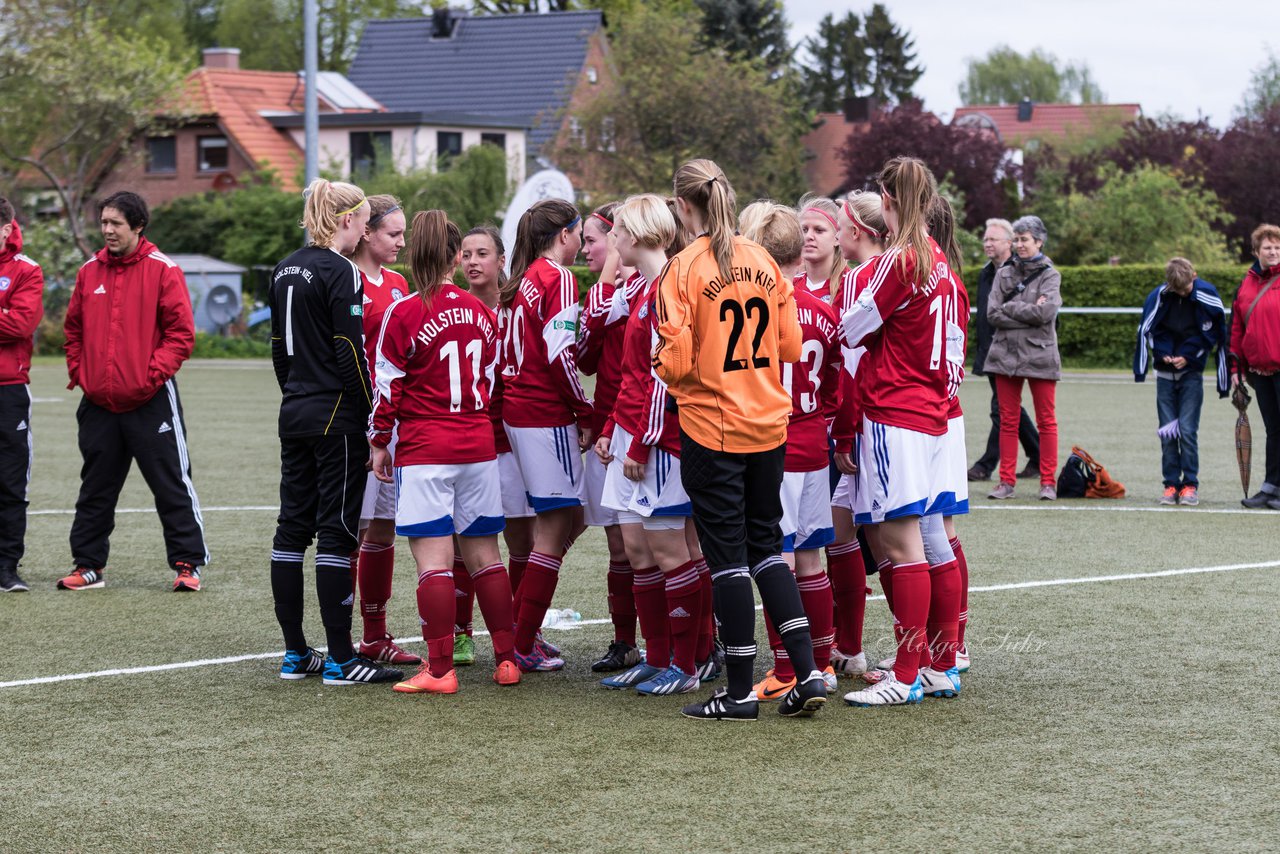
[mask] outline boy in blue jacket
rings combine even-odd
[[[1162,453],[1163,491],[1160,504],[1198,505],[1198,451],[1197,434],[1203,400],[1203,372],[1210,354],[1214,350],[1219,398],[1227,397],[1228,391],[1223,304],[1214,286],[1198,278],[1189,260],[1176,256],[1166,265],[1166,281],[1150,293],[1144,303],[1134,359],[1135,382],[1144,382],[1149,365],[1154,368],[1157,378],[1157,406]]]

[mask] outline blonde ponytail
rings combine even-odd
[[[675,174],[673,183],[676,196],[683,199],[702,214],[713,253],[722,278],[726,282],[732,279],[731,271],[734,246],[733,241],[736,228],[736,196],[724,173],[715,162],[705,159],[697,159],[689,162],[680,167]]]
[[[305,200],[303,226],[309,231],[311,244],[326,249],[333,245],[341,217],[354,212],[367,203],[364,192],[357,186],[343,182],[331,182],[322,178],[316,178],[304,192]]]

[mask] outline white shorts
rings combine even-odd
[[[618,524],[641,524],[644,518],[627,509],[638,486],[636,482],[627,479],[624,474],[624,460],[632,439],[631,433],[616,424],[610,441],[609,452],[614,459],[606,466],[604,482],[602,486],[601,505],[617,514]]]
[[[504,425],[518,466],[522,476],[528,501],[535,513],[582,505],[584,496],[583,461],[578,445],[579,435],[576,425],[557,427],[516,427]]]
[[[617,511],[601,504],[606,476],[607,467],[591,449],[584,456],[583,464],[585,489],[584,522],[587,526],[604,527],[618,524]]]
[[[834,529],[831,509],[832,502],[829,484],[829,469],[824,468],[813,472],[785,472],[781,492],[783,514],[781,524],[784,552],[818,549],[834,542]]]
[[[855,521],[859,524],[877,524],[884,521],[907,517],[930,515],[940,512],[939,499],[946,490],[947,477],[943,474],[946,438],[877,423],[864,417],[859,454],[858,493],[855,497]]]
[[[497,459],[500,482],[503,515],[507,518],[529,518],[535,515],[533,509],[529,504],[523,479],[513,453],[509,452],[498,453]]]
[[[398,497],[396,520],[396,534],[408,537],[480,536],[496,535],[504,529],[498,468],[496,460],[455,465],[443,464],[407,466],[395,469]]]
[[[967,460],[966,438],[963,417],[949,419],[947,432],[943,439],[943,461],[938,473],[942,478],[942,491],[937,499],[938,509],[930,509],[929,514],[938,513],[945,516],[964,515],[969,512],[968,495]]]
[[[367,527],[367,523],[374,520],[394,520],[396,516],[396,484],[379,481],[371,471],[367,477],[360,519],[363,527]]]
[[[636,486],[627,509],[644,518],[644,527],[648,530],[673,530],[683,528],[684,520],[692,516],[691,501],[682,484],[679,458],[655,446],[650,452],[643,479]]]

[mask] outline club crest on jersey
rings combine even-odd
[[[648,307],[647,303],[639,307],[637,314],[639,319],[645,319],[648,314]]]
[[[0,291],[4,291],[8,290],[11,285],[11,278],[4,276],[0,276]]]
[[[391,294],[394,300],[398,300],[403,298],[404,294],[400,289],[392,287]]]
[[[552,320],[552,328],[555,330],[561,330],[573,332],[576,332],[577,325],[574,321],[564,320]]]
[[[363,305],[351,305],[350,308],[350,314],[353,316],[363,316]]]

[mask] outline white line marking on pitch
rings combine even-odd
[[[241,512],[278,511],[278,505],[247,505],[245,506],[206,506],[201,508],[201,512]],[[77,511],[72,509],[46,509],[28,511],[29,516],[72,515]],[[121,514],[152,514],[156,512],[155,508],[117,508],[114,513]]]
[[[969,592],[973,593],[1146,579],[1280,567],[1280,560],[1273,561],[1175,569],[1147,572],[1029,581],[1005,584],[971,587]],[[281,657],[284,651],[274,651],[191,661],[41,677],[0,682],[0,689],[32,685],[74,681],[111,676],[145,674]],[[610,623],[610,619],[586,619],[564,626],[548,626],[550,630],[569,631],[582,627]],[[421,643],[419,636],[396,638],[396,644]],[[487,632],[479,629],[474,635],[485,636]],[[882,596],[870,596],[870,600],[884,599]]]

